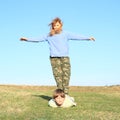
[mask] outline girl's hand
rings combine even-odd
[[[95,41],[95,38],[94,37],[90,37],[90,40]]]
[[[21,41],[27,41],[27,38],[21,37],[23,38],[20,38]]]

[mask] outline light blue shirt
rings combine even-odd
[[[67,57],[69,53],[69,46],[68,41],[71,40],[91,40],[87,37],[84,37],[78,34],[71,33],[69,32],[63,31],[59,34],[56,34],[52,36],[46,35],[41,36],[37,39],[30,39],[29,37],[28,41],[33,42],[38,42],[47,41],[49,45],[50,52],[50,56],[53,57]]]

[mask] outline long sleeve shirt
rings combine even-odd
[[[68,41],[71,40],[91,40],[87,37],[84,37],[78,34],[71,33],[69,32],[63,31],[59,34],[56,34],[52,36],[46,35],[41,36],[37,39],[28,39],[28,41],[35,42],[40,42],[47,41],[49,45],[50,52],[50,56],[53,57],[68,57],[69,51],[69,46]]]

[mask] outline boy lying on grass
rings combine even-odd
[[[76,106],[76,103],[74,102],[74,98],[69,96],[68,95],[64,93],[64,91],[60,89],[56,89],[53,94],[53,98],[49,101],[48,105],[52,107],[65,107],[63,108],[68,107]]]

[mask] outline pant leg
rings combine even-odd
[[[50,57],[51,64],[54,77],[55,80],[58,88],[63,90],[63,75],[62,77],[63,72],[61,66],[61,58],[57,57],[59,58],[55,57],[54,59],[54,57]]]
[[[63,84],[63,88],[65,93],[68,94],[69,90],[69,83],[70,79],[71,71],[70,58],[68,57],[63,57],[62,59],[61,57],[62,64],[61,68],[62,67],[63,76],[62,74],[63,78],[62,83]]]

